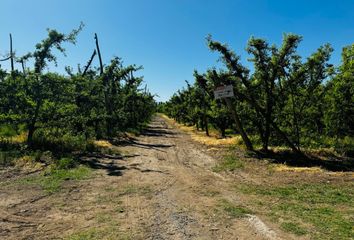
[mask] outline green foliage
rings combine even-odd
[[[8,150],[6,151],[0,150],[0,167],[3,166],[9,166],[13,165],[13,161],[19,157],[21,156],[21,152],[17,150]]]
[[[37,149],[44,150],[42,151],[49,150],[58,153],[72,152],[77,151],[85,151],[87,143],[85,136],[83,134],[77,135],[73,135],[75,134],[69,132],[62,129],[38,129],[35,134],[33,140],[32,144],[32,148]]]
[[[325,97],[326,101],[326,106],[327,110],[325,113],[324,121],[326,126],[326,130],[329,135],[334,136],[341,136],[339,137],[348,136],[354,137],[354,44],[343,48],[342,57],[342,65],[338,69],[338,74],[334,76],[332,80],[327,83],[327,89]]]
[[[34,70],[28,69],[23,73],[16,71],[11,74],[1,70],[0,79],[0,136],[1,146],[12,142],[11,138],[19,134],[27,134],[27,145],[32,149],[49,150],[56,153],[79,151],[86,150],[89,141],[96,138],[113,138],[120,132],[130,129],[140,129],[148,121],[155,110],[156,105],[153,96],[146,88],[142,88],[143,78],[134,76],[136,72],[143,68],[134,65],[124,66],[120,58],[114,58],[104,69],[103,74],[99,74],[95,69],[89,69],[83,77],[80,70],[76,74],[68,67],[68,76],[50,72],[42,73],[48,62],[56,62],[56,57],[52,50],[56,49],[64,53],[63,43],[74,43],[77,35],[81,31],[83,24],[77,29],[68,34],[59,33],[55,30],[48,30],[48,36],[35,46],[35,51],[24,56],[20,59],[34,58]]]
[[[267,150],[269,145],[282,146],[288,146],[295,152],[299,153],[303,147],[330,147],[349,156],[353,152],[354,114],[354,44],[343,49],[341,66],[335,68],[329,61],[333,48],[328,44],[321,46],[305,60],[296,52],[302,37],[292,34],[285,34],[281,46],[270,45],[266,40],[253,37],[249,40],[246,50],[250,56],[249,60],[253,65],[253,72],[241,63],[241,58],[226,45],[215,41],[208,35],[207,42],[211,51],[217,51],[225,65],[225,69],[217,70],[213,67],[202,74],[194,72],[195,82],[192,86],[187,82],[187,88],[177,91],[168,102],[158,105],[162,111],[179,122],[203,128],[209,122],[216,128],[220,130],[220,135],[225,136],[225,129],[230,128],[240,131],[244,143],[249,146],[247,138],[256,146],[261,145],[263,150]],[[216,87],[223,85],[233,85],[234,99],[230,99],[231,107],[226,108],[224,101],[214,98],[213,91]],[[232,113],[234,118],[229,118]],[[256,135],[259,137],[247,137]]]
[[[18,134],[17,133],[13,127],[11,125],[3,124],[4,125],[0,125],[0,138],[9,138],[14,136]]]
[[[77,165],[77,161],[76,163],[75,160],[71,157],[65,157],[60,159],[59,159],[56,165],[56,168],[60,170],[61,169],[69,169],[75,167]]]

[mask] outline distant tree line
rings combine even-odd
[[[124,66],[122,60],[117,57],[113,58],[108,65],[103,65],[96,34],[96,48],[85,68],[78,67],[76,74],[71,67],[66,67],[67,75],[44,71],[49,61],[56,63],[56,57],[53,53],[53,49],[65,53],[63,42],[75,43],[75,40],[83,25],[68,34],[63,34],[53,30],[48,30],[48,37],[36,45],[34,51],[21,57],[15,57],[11,49],[10,56],[6,59],[19,62],[22,66],[21,71],[12,68],[9,72],[0,68],[0,141],[19,134],[26,134],[26,145],[31,148],[65,148],[65,144],[85,142],[89,139],[111,138],[124,131],[131,129],[138,129],[149,120],[155,109],[154,96],[142,84],[144,78],[135,76],[136,72],[143,68],[133,65]],[[97,68],[91,67],[92,61],[98,52],[101,67]],[[33,68],[25,68],[28,59],[33,59],[34,64]]]
[[[329,44],[323,45],[304,60],[297,52],[298,46],[302,39],[299,35],[285,34],[281,46],[270,45],[266,40],[252,37],[249,41],[246,50],[254,67],[252,71],[242,64],[239,56],[232,51],[227,45],[214,41],[209,35],[207,42],[210,49],[219,53],[226,68],[221,69],[211,68],[204,73],[194,72],[195,82],[191,84],[187,82],[187,87],[176,92],[169,101],[160,105],[160,110],[164,112],[179,122],[195,126],[204,130],[209,134],[208,125],[217,129],[224,138],[226,129],[233,129],[240,134],[248,150],[254,150],[256,144],[264,151],[268,151],[270,145],[277,146],[287,145],[295,152],[301,153],[301,147],[333,147],[337,149],[353,151],[354,141],[354,44],[343,48],[341,64],[336,67],[329,63],[330,56],[333,50]],[[213,92],[217,86],[233,85],[234,98],[220,99],[215,99]]]

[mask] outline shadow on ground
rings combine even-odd
[[[123,140],[112,140],[109,142],[113,145],[118,146],[133,146],[148,149],[153,149],[155,150],[165,152],[161,149],[166,148],[167,148],[175,146],[176,145],[164,144],[151,144],[139,142],[133,139],[125,139]]]
[[[319,157],[309,153],[301,155],[288,151],[274,152],[270,151],[266,153],[258,151],[253,154],[249,154],[259,159],[265,159],[269,160],[273,163],[283,164],[294,167],[319,167],[329,171],[339,172],[343,172],[354,171],[354,158],[344,157],[339,157],[333,154],[328,154],[325,156],[325,160]]]
[[[114,176],[121,176],[123,175],[123,171],[128,169],[124,166],[117,165],[119,161],[124,161],[125,158],[140,156],[138,155],[128,155],[124,156],[118,155],[111,155],[95,153],[94,154],[90,154],[86,156],[81,157],[81,163],[88,166],[93,169],[102,169],[106,170],[107,174],[107,175]]]
[[[158,137],[163,136],[167,137],[172,137],[177,134],[176,133],[172,131],[166,130],[165,128],[149,127],[145,129],[144,129],[141,134],[145,136],[151,136]]]
[[[121,161],[125,161],[126,159],[124,158],[136,157],[140,155],[134,155],[118,156],[114,157],[110,155],[100,154],[94,154],[94,155],[82,157],[80,162],[85,165],[88,166],[93,169],[101,169],[106,170],[108,176],[121,176],[123,175],[125,171],[131,170],[135,170],[139,171],[143,173],[155,172],[165,174],[169,174],[162,171],[153,169],[142,168],[139,163],[133,163],[126,166],[123,166],[118,163]]]

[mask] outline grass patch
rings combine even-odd
[[[152,188],[151,190],[150,186],[142,186],[128,185],[124,187],[123,188],[118,190],[119,191],[119,195],[124,195],[139,194],[143,195],[152,193]]]
[[[69,180],[82,180],[87,178],[91,175],[92,171],[91,169],[85,166],[81,166],[71,169],[54,169],[40,175],[28,177],[18,181],[19,184],[40,185],[44,191],[50,194],[54,193],[59,191],[64,181]]]
[[[103,223],[112,222],[112,215],[109,213],[98,213],[96,216],[96,221],[99,223]]]
[[[324,183],[315,183],[311,184],[303,184],[272,187],[274,186],[260,186],[248,185],[236,187],[244,193],[253,195],[255,202],[262,201],[267,204],[262,205],[258,204],[259,211],[269,216],[273,221],[280,222],[283,229],[298,235],[302,235],[308,233],[312,239],[350,239],[354,237],[354,221],[353,217],[354,213],[354,183],[344,183],[339,185]]]
[[[202,190],[197,192],[199,194],[203,196],[210,197],[214,197],[220,195],[220,192],[215,190],[203,189]]]
[[[244,207],[240,206],[237,206],[230,202],[224,199],[222,199],[219,204],[219,208],[220,207],[230,216],[234,218],[239,218],[243,217],[247,214],[251,214],[252,212],[248,209]]]
[[[132,195],[134,194],[143,196],[148,197],[150,197],[153,191],[150,186],[125,185],[127,186],[125,186],[113,187],[109,186],[104,189],[106,193],[102,195],[99,195],[96,200],[96,204],[106,203],[110,202],[111,203],[115,203],[120,206],[121,202],[120,197],[127,195]],[[116,211],[120,211],[120,208],[119,210]]]
[[[87,230],[73,234],[63,239],[70,240],[103,240],[101,239],[110,240],[130,240],[134,238],[129,234],[124,233],[120,231],[117,227],[106,227],[104,228],[91,228]]]
[[[292,233],[299,236],[304,235],[307,233],[306,229],[305,229],[298,224],[291,222],[284,222],[281,224],[281,228],[285,231]]]
[[[305,202],[312,204],[319,204],[323,203],[330,204],[339,204],[341,203],[354,205],[354,192],[353,190],[354,184],[348,184],[348,186],[342,187],[335,185],[328,184],[322,183],[317,183],[315,184],[309,184],[293,185],[274,187],[248,186],[239,187],[241,188],[239,189],[245,193],[254,193],[260,195],[276,197],[281,199],[290,201],[291,200]]]
[[[220,163],[215,166],[214,166],[212,170],[215,172],[230,171],[235,171],[236,169],[240,169],[244,168],[244,164],[242,161],[231,154],[230,155],[226,155]]]

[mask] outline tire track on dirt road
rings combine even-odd
[[[220,198],[240,201],[234,192],[230,192],[230,179],[219,174],[212,172],[211,169],[216,163],[214,159],[206,154],[197,144],[193,142],[188,134],[184,133],[169,125],[163,118],[156,116],[147,129],[137,140],[145,147],[133,146],[125,146],[122,150],[142,156],[131,159],[145,169],[155,169],[151,172],[140,177],[140,183],[153,184],[154,193],[150,200],[147,211],[149,216],[146,220],[144,231],[146,239],[273,239],[279,239],[278,235],[264,224],[259,218],[251,215],[241,219],[232,220],[215,215],[214,209]],[[217,196],[208,196],[208,192],[218,192]],[[163,175],[155,171],[167,173]],[[257,229],[257,226],[262,226],[262,229]],[[258,225],[254,224],[256,218]]]

